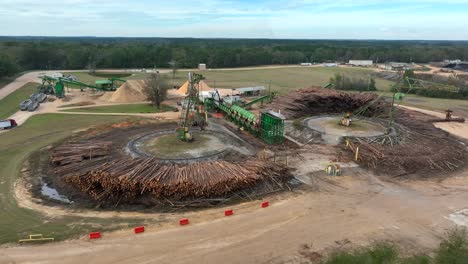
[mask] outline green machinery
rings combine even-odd
[[[206,98],[204,102],[205,106],[205,109],[218,109],[225,113],[228,119],[237,125],[241,129],[249,131],[252,134],[260,138],[269,144],[280,144],[283,142],[284,134],[284,123],[285,117],[278,113],[271,111],[262,111],[259,118],[253,113],[238,105],[230,105],[223,102],[218,93],[217,93],[211,98]],[[260,99],[256,102],[262,101]]]
[[[127,81],[125,79],[117,78],[108,78],[110,79],[101,80],[97,80],[95,83],[95,85],[98,89],[106,91],[114,91],[123,83]]]
[[[434,82],[418,79],[408,77],[404,77],[396,86],[398,91],[394,95],[394,99],[398,101],[400,101],[404,99],[404,97],[414,89],[425,89],[442,90],[457,93],[461,90],[458,87]],[[404,90],[402,89],[403,83],[407,83],[407,89]]]
[[[120,82],[126,82],[126,80],[117,78],[112,78],[105,80],[100,80],[96,81],[96,85],[92,85],[68,79],[69,78],[59,77],[41,76],[42,82],[41,86],[39,86],[39,91],[46,94],[51,94],[56,96],[59,98],[63,98],[65,95],[65,87],[84,90],[85,88],[89,88],[98,90],[103,91],[115,91],[117,88]]]
[[[262,96],[261,96],[243,105],[244,108],[248,109],[253,105],[258,103],[271,102],[274,98],[277,95],[275,94],[277,93],[273,92],[266,95]]]

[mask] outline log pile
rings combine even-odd
[[[465,146],[453,138],[447,133],[435,127],[430,123],[427,122],[427,117],[418,118],[414,113],[410,114],[400,111],[395,121],[404,126],[407,134],[404,141],[399,144],[382,144],[378,141],[371,142],[357,138],[349,138],[350,142],[349,147],[345,148],[355,156],[357,147],[359,147],[359,155],[358,163],[362,164],[367,167],[375,169],[380,172],[397,176],[401,176],[413,173],[417,173],[423,177],[429,177],[433,171],[437,173],[453,171],[464,166],[468,158],[468,152]]]
[[[69,142],[58,147],[53,150],[51,157],[52,162],[56,165],[63,165],[80,162],[84,160],[87,160],[108,155],[111,151],[112,143],[111,141],[86,141],[78,142]]]
[[[378,100],[378,95],[374,93],[348,93],[340,91],[328,89],[323,89],[319,87],[312,87],[310,88],[300,89],[275,98],[269,107],[275,110],[281,110],[281,113],[290,119],[325,113],[343,113],[348,111],[352,112],[371,103],[373,103],[361,114],[365,116],[371,116],[382,113],[386,110],[387,104],[384,99],[380,98]]]
[[[437,118],[433,119],[430,119],[429,122],[434,122],[432,123],[439,122],[451,122],[464,123],[465,121],[465,119],[463,118],[453,118],[449,119],[443,118]]]
[[[174,201],[187,198],[212,197],[223,195],[242,188],[253,186],[261,181],[275,188],[282,188],[284,180],[288,178],[287,170],[279,166],[255,160],[248,161],[243,164],[239,164],[223,161],[202,162],[184,165],[176,164],[160,164],[155,158],[138,159],[124,158],[97,164],[72,164],[68,164],[66,169],[58,167],[59,172],[70,172],[64,176],[64,180],[97,200],[113,200],[122,199],[126,201],[130,201],[142,195],[149,194],[155,198],[169,198]]]

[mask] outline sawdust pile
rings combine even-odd
[[[204,91],[214,91],[207,83],[202,80],[201,80],[197,86],[198,87],[194,87],[199,91],[201,92]],[[180,94],[182,94],[184,95],[188,93],[189,87],[189,82],[187,81],[176,91]]]
[[[311,87],[290,92],[287,94],[275,98],[269,108],[275,110],[279,110],[288,118],[296,118],[325,113],[343,113],[349,111],[353,112],[363,107],[367,107],[365,112],[361,113],[362,115],[369,116],[384,113],[388,105],[383,98],[379,98],[377,94],[373,93],[348,93],[340,91],[320,88],[321,87]]]
[[[147,101],[147,97],[144,92],[144,88],[145,82],[144,80],[129,80],[121,86],[114,92],[108,92],[104,94],[104,95],[100,97],[101,100],[110,102],[127,103],[140,102]]]

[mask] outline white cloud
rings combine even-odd
[[[277,0],[269,1],[263,0],[259,2],[208,0],[203,1],[187,0],[158,1],[104,0],[24,0],[8,1],[0,0],[0,25],[8,25],[0,28],[0,35],[89,35],[112,36],[223,37],[240,37],[305,38],[386,38],[417,39],[468,39],[468,18],[465,9],[456,7],[468,7],[468,0],[413,0],[409,1],[397,0],[392,1],[374,0],[297,0],[283,1]]]

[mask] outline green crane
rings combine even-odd
[[[394,93],[394,99],[399,101],[403,100],[403,98],[413,90],[416,89],[425,89],[442,90],[451,92],[456,93],[460,92],[460,88],[450,85],[424,80],[413,78],[408,77],[406,76],[394,87],[396,87],[398,91]],[[406,83],[408,88],[406,91],[403,91],[402,86],[403,88],[404,83]]]

